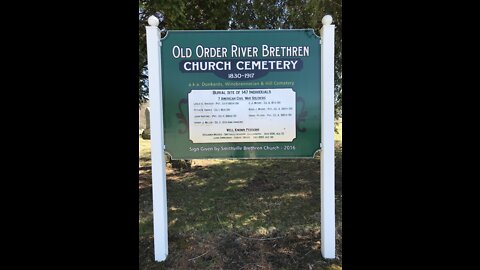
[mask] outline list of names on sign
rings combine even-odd
[[[271,89],[226,89],[204,90],[192,90],[188,95],[189,121],[189,132],[190,140],[194,143],[254,142],[292,142],[296,137],[296,118],[295,113],[296,95],[292,88],[275,88]]]

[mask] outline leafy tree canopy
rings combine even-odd
[[[294,29],[313,28],[318,34],[322,25],[321,20],[325,14],[330,14],[334,18],[333,22],[336,26],[335,55],[335,85],[336,117],[341,117],[342,91],[342,0],[336,0],[218,0],[139,0],[139,105],[148,99],[147,66],[145,28],[149,16],[154,15],[160,19],[159,28],[163,30],[174,30],[178,29],[199,30],[254,29]],[[166,31],[162,31],[163,36]]]

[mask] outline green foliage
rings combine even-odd
[[[149,16],[154,15],[160,18],[159,29],[166,30],[184,29],[193,30],[215,30],[238,29],[294,29],[313,28],[318,35],[322,25],[321,20],[325,14],[330,14],[333,18],[333,23],[336,27],[335,56],[335,85],[336,117],[341,117],[342,95],[342,0],[246,0],[150,0],[139,0],[139,104],[143,103],[148,97],[146,48],[145,39],[145,27]]]
[[[315,12],[312,18],[320,18],[318,24],[319,22],[318,30],[321,26],[321,19],[324,14],[330,14],[333,18],[333,23],[336,27],[335,38],[335,96],[336,108],[335,115],[337,119],[342,117],[341,108],[342,110],[342,25],[342,0],[313,0],[309,3],[316,6]]]

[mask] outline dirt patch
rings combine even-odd
[[[139,191],[142,191],[143,189],[151,187],[151,171],[144,173],[139,174]]]
[[[245,191],[250,192],[255,192],[272,191],[279,188],[280,186],[279,181],[275,181],[275,179],[272,179],[271,176],[262,171],[258,171],[247,183],[249,184],[245,187]]]
[[[341,267],[341,259],[329,260],[322,259],[320,248],[320,231],[309,231],[301,234],[291,234],[283,236],[268,235],[274,240],[262,240],[263,238],[248,238],[230,233],[210,234],[201,238],[193,235],[184,235],[174,234],[170,236],[170,250],[173,250],[164,263],[156,263],[153,258],[153,240],[150,236],[140,239],[140,269],[176,269],[180,270],[187,269],[263,269],[267,270],[280,269],[330,269],[335,266]]]
[[[165,262],[154,262],[151,173],[148,162],[142,163],[139,170],[139,270],[188,269],[310,269],[342,269],[342,194],[341,190],[342,176],[341,152],[336,152],[336,259],[332,260],[323,259],[321,252],[319,200],[320,196],[320,163],[318,159],[278,160],[244,160],[240,161],[222,160],[193,160],[190,170],[167,168],[167,176],[169,228],[169,254]]]

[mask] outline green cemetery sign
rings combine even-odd
[[[320,147],[320,40],[310,28],[305,30],[255,30],[233,31],[169,31],[162,41],[161,51],[165,150],[175,159],[230,158],[277,158],[312,157]]]

